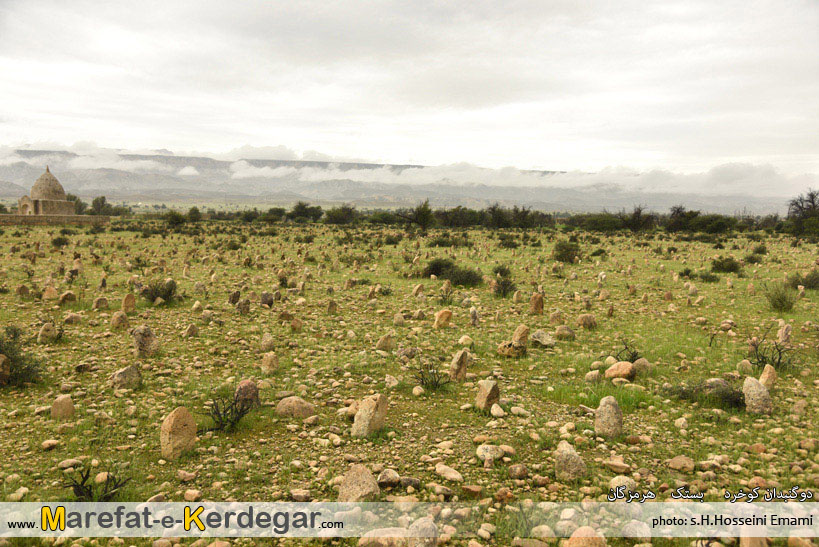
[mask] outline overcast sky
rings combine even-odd
[[[467,161],[482,166],[594,171],[621,166],[642,171],[658,168],[691,174],[734,162],[766,167],[788,175],[819,172],[819,0],[534,1],[360,2],[229,1],[82,1],[0,0],[0,144],[93,142],[114,148],[225,152],[245,146],[264,147],[258,155],[299,155],[433,165]]]

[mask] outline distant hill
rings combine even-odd
[[[28,190],[22,186],[8,181],[0,180],[0,198],[18,198],[28,193]]]
[[[393,182],[404,171],[417,175],[429,173],[424,166],[345,162],[251,159],[231,161],[206,157],[108,152],[102,155],[82,155],[70,152],[45,150],[16,150],[17,161],[5,160],[0,166],[0,182],[0,197],[15,198],[26,193],[48,163],[67,191],[88,199],[102,194],[112,200],[199,203],[222,201],[256,207],[291,204],[300,199],[327,205],[350,202],[364,208],[409,206],[427,198],[434,207],[465,206],[479,208],[497,202],[506,206],[520,205],[546,211],[614,211],[640,204],[657,211],[665,211],[673,205],[682,204],[690,208],[713,212],[761,214],[784,211],[787,198],[779,200],[749,195],[706,196],[676,192],[647,192],[632,190],[613,184],[566,188],[553,185],[549,179],[556,171],[519,171],[544,183],[533,185],[495,185],[454,182],[444,177],[436,181],[407,184]]]

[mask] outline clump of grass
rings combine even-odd
[[[579,386],[569,382],[558,382],[553,386],[554,390],[550,391],[543,386],[539,386],[537,390],[543,398],[560,404],[573,405],[581,404],[595,409],[604,397],[611,395],[616,398],[621,409],[625,412],[647,405],[652,401],[653,395],[647,391],[624,389],[610,383],[603,383]]]
[[[493,273],[495,273],[498,278],[493,286],[493,293],[499,297],[504,298],[513,293],[517,290],[516,285],[511,278],[511,272],[510,268],[504,265],[498,265],[493,268]]]
[[[580,254],[580,249],[578,244],[576,243],[564,240],[560,240],[555,245],[552,255],[554,260],[565,263],[573,263]]]
[[[814,290],[819,289],[819,269],[813,269],[807,274],[803,275],[797,272],[789,276],[786,283],[792,288],[796,289],[800,285],[805,287],[805,289]]]
[[[793,348],[787,346],[777,341],[771,341],[767,339],[767,333],[760,338],[756,338],[752,339],[749,345],[749,349],[748,360],[757,367],[762,368],[769,364],[779,371],[793,367]]]
[[[726,384],[709,385],[705,382],[701,382],[691,386],[684,384],[672,387],[668,391],[670,394],[681,400],[698,403],[702,406],[713,408],[721,408],[726,410],[733,409],[743,409],[745,406],[744,394],[741,390]]]
[[[4,328],[4,332],[0,333],[0,355],[4,355],[8,360],[10,372],[7,382],[9,385],[20,386],[29,383],[35,383],[40,380],[42,371],[42,365],[37,359],[24,352],[22,348],[22,330],[14,326]]]
[[[156,279],[150,281],[147,285],[143,286],[140,292],[141,296],[150,303],[155,302],[157,298],[161,298],[167,304],[172,303],[177,296],[177,283],[171,279],[162,280]]]
[[[516,291],[517,287],[515,283],[509,277],[503,277],[498,279],[493,287],[493,293],[497,296],[501,298],[505,298]]]
[[[696,277],[702,281],[708,283],[714,283],[719,281],[719,276],[707,271],[696,273]]]
[[[448,271],[455,267],[454,262],[448,259],[436,258],[428,263],[422,274],[426,277],[433,275],[440,278]]]
[[[623,346],[614,357],[619,361],[627,361],[632,363],[636,361],[641,358],[641,354],[632,344],[632,343],[625,339],[622,339],[621,342]]]
[[[381,286],[379,290],[379,294],[383,296],[388,296],[392,295],[394,291],[391,285],[384,285],[386,286]]]
[[[445,233],[428,241],[428,247],[467,247],[471,246],[471,242],[469,240],[467,235],[465,234],[461,236]]]
[[[479,271],[466,268],[455,265],[451,260],[438,258],[431,261],[423,271],[422,275],[426,277],[434,275],[440,279],[448,279],[453,285],[468,286],[466,287],[476,286],[482,283],[482,276]]]
[[[743,259],[745,263],[750,264],[758,264],[762,262],[763,260],[762,256],[758,254],[747,254]]]
[[[413,376],[423,388],[435,391],[437,391],[450,382],[450,378],[447,374],[440,371],[431,363],[425,363],[421,362],[412,371]]]
[[[442,286],[440,290],[438,299],[441,305],[448,305],[452,303],[454,296],[454,291],[451,286]]]
[[[51,242],[52,246],[56,248],[61,248],[69,244],[70,242],[68,238],[64,236],[60,236],[53,238]]]
[[[117,497],[121,490],[131,479],[117,476],[112,471],[107,471],[105,480],[99,483],[91,479],[91,468],[87,466],[74,471],[74,475],[69,475],[63,487],[71,489],[75,497],[77,502],[108,502],[112,501]]]
[[[711,271],[719,273],[739,273],[742,268],[740,263],[734,257],[723,257],[721,256],[712,260]]]
[[[764,295],[768,302],[771,309],[777,312],[790,312],[794,307],[797,300],[797,296],[789,286],[785,283],[773,283],[765,286],[763,290]]]
[[[220,395],[215,395],[206,405],[202,414],[209,417],[214,424],[210,427],[205,429],[205,431],[225,431],[229,432],[235,430],[241,420],[253,410],[253,406],[252,402],[245,399],[234,396]]]

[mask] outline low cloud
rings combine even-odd
[[[328,168],[306,167],[256,167],[242,160],[231,165],[231,179],[257,178],[298,180],[309,183],[331,180],[348,180],[367,183],[404,184],[413,185],[438,184],[503,186],[510,187],[601,188],[658,193],[682,193],[712,195],[765,195],[776,196],[789,195],[819,184],[819,176],[813,174],[785,175],[772,166],[737,163],[719,165],[705,172],[687,174],[658,169],[642,172],[628,167],[610,167],[595,173],[576,171],[553,173],[525,171],[514,168],[489,169],[465,163],[427,167],[409,168],[401,170],[386,167],[371,169],[344,169],[337,166]]]
[[[271,179],[279,179],[292,177],[299,174],[300,170],[294,167],[285,166],[279,167],[273,167],[269,166],[257,167],[252,165],[246,161],[242,160],[231,164],[229,168],[232,179],[264,178]]]
[[[812,173],[789,175],[769,164],[735,163],[719,164],[703,172],[685,173],[662,169],[642,170],[621,166],[608,167],[596,172],[575,171],[555,172],[528,171],[510,167],[495,169],[479,167],[468,162],[425,167],[397,168],[351,168],[333,157],[317,152],[306,152],[299,154],[284,146],[257,148],[244,146],[230,153],[239,154],[278,156],[274,161],[295,157],[295,161],[326,161],[328,166],[265,165],[263,159],[241,159],[231,162],[223,172],[224,180],[248,180],[314,183],[335,180],[348,180],[368,184],[430,185],[440,184],[474,186],[598,189],[609,191],[637,191],[651,193],[677,193],[707,195],[766,196],[785,198],[802,192],[811,187],[819,187],[819,175]],[[195,177],[201,174],[195,160],[183,167],[167,164],[160,158],[155,159],[123,158],[118,151],[101,148],[91,143],[77,143],[69,147],[54,147],[63,150],[27,158],[15,151],[20,147],[0,147],[0,166],[10,166],[21,162],[40,169],[49,164],[55,171],[109,169],[138,173],[174,174],[185,177]],[[209,175],[220,176],[209,169]]]
[[[83,156],[77,156],[68,161],[66,167],[70,169],[84,170],[101,169],[111,169],[136,173],[141,172],[167,172],[172,171],[172,167],[153,160],[143,160],[123,159],[117,153],[110,151],[104,151],[95,155]]]
[[[197,176],[201,173],[193,166],[188,165],[180,169],[177,173],[177,175],[182,176]]]

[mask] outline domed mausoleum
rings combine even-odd
[[[47,166],[45,173],[38,178],[31,189],[30,196],[23,196],[19,201],[18,206],[19,214],[24,215],[75,215],[74,203],[67,200],[65,191],[57,179],[51,173]]]

